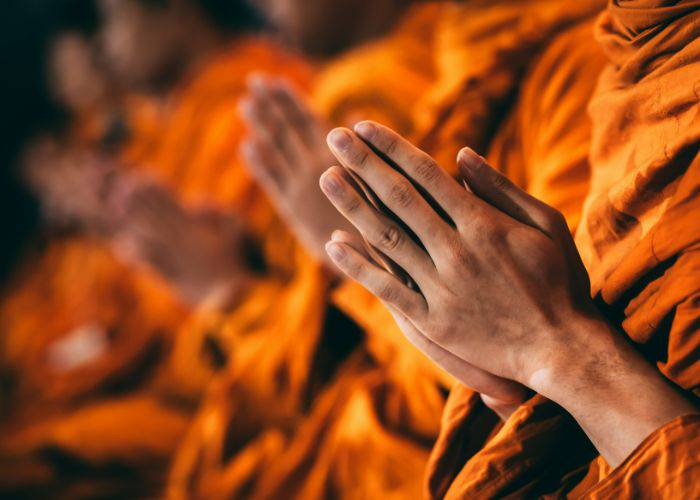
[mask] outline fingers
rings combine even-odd
[[[315,148],[320,140],[323,136],[323,130],[318,119],[308,107],[304,101],[290,85],[284,80],[279,79],[270,82],[270,93],[277,106],[280,110],[287,118],[291,127],[296,131],[303,143],[309,148]]]
[[[488,165],[485,159],[466,146],[459,152],[457,159],[460,172],[474,194],[511,217],[523,223],[549,234],[552,224],[553,209],[530,195],[513,184],[507,177]]]
[[[336,266],[348,276],[358,282],[387,305],[395,308],[403,314],[409,317],[418,318],[422,317],[427,311],[427,304],[421,295],[409,288],[389,273],[372,264],[364,255],[346,243],[337,241],[331,241],[326,244],[326,250],[329,256]]]
[[[495,376],[467,362],[435,343],[410,324],[410,320],[397,311],[389,307],[390,311],[408,340],[429,358],[461,383],[477,392],[484,393],[501,401],[517,404],[524,400],[527,391],[525,387],[513,381]]]
[[[435,274],[435,268],[430,258],[398,225],[379,213],[354,189],[343,175],[343,169],[339,167],[332,167],[321,176],[321,189],[338,211],[350,221],[366,239],[373,246],[400,266],[418,283],[419,287],[427,286]]]
[[[358,232],[349,233],[345,231],[337,230],[332,233],[332,241],[346,242],[368,259],[386,270],[398,278],[412,290],[417,290],[418,286],[408,274],[403,269],[364,239]]]
[[[461,212],[468,201],[463,188],[442,168],[437,164],[433,158],[387,127],[372,121],[364,121],[354,125],[354,130],[359,136],[396,165],[431,197],[453,221],[456,215]]]
[[[535,198],[515,185],[505,176],[490,166],[485,159],[466,146],[459,153],[457,159],[460,172],[473,192],[482,199],[514,219],[541,231],[561,245],[570,264],[577,270],[583,270],[583,266],[567,225],[562,214],[543,202]]]
[[[518,404],[525,399],[527,392],[526,388],[515,382],[495,376],[470,364],[437,344],[421,333],[413,324],[411,319],[420,321],[416,314],[408,315],[404,314],[391,304],[388,308],[408,340],[436,364],[449,373],[462,383],[476,391],[487,394],[501,403],[507,403]],[[332,238],[332,242],[344,245],[355,252],[368,262],[370,258],[363,248],[363,240],[357,235],[342,231],[334,231]]]
[[[337,230],[332,233],[331,238],[334,242],[344,243],[352,247],[370,261],[371,260],[371,256],[365,247],[365,243],[361,236],[357,233],[352,233],[341,230]]]
[[[279,198],[280,193],[288,183],[288,179],[291,174],[291,168],[286,158],[283,157],[279,150],[273,146],[263,137],[251,137],[241,142],[240,153],[248,170],[267,192],[271,196],[276,199]]]
[[[300,164],[305,156],[305,146],[297,134],[295,128],[284,110],[278,105],[266,80],[258,77],[250,79],[249,84],[250,94],[240,102],[240,110],[243,117],[248,123],[253,132],[272,147],[278,149],[281,156],[285,157],[287,165]]]
[[[413,231],[432,255],[439,251],[452,229],[446,221],[442,219],[414,187],[409,180],[390,166],[354,133],[347,129],[336,128],[328,136],[328,143],[335,155],[344,166],[359,176],[390,210]]]

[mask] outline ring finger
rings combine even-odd
[[[418,285],[422,289],[432,281],[436,272],[435,267],[428,254],[409,238],[407,234],[396,224],[377,212],[344,178],[342,168],[337,166],[329,169],[321,177],[321,187],[323,191],[336,208],[347,218],[370,243],[394,261],[405,270]]]

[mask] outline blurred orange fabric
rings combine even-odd
[[[195,404],[216,367],[201,344],[208,339],[206,330],[193,335],[210,317],[191,316],[159,279],[145,271],[131,269],[116,260],[105,245],[86,237],[50,242],[44,256],[30,257],[4,298],[0,315],[3,333],[3,362],[23,384],[12,403],[14,412],[8,425],[16,437],[0,446],[3,464],[32,464],[33,469],[13,467],[1,478],[3,487],[47,491],[69,497],[94,494],[93,487],[102,494],[154,494],[161,489],[168,461],[185,431]],[[262,276],[238,310],[240,324],[252,323],[264,313],[271,314],[279,297],[270,293],[289,281],[296,266],[291,238],[275,217],[274,212],[238,163],[237,144],[244,131],[235,111],[236,101],[245,90],[245,78],[253,69],[281,73],[304,87],[313,73],[308,65],[264,39],[242,38],[218,55],[198,74],[185,80],[173,90],[164,109],[138,97],[126,99],[131,137],[122,152],[122,161],[168,184],[186,204],[217,204],[244,217],[267,259],[269,273]],[[89,473],[75,484],[60,469],[65,460],[83,462]],[[98,140],[100,128],[93,123],[76,128],[72,139],[83,144]],[[77,346],[87,351],[85,362],[61,361],[60,354]],[[56,357],[65,373],[58,373],[46,365]],[[55,410],[50,414],[41,411],[46,398]]]
[[[131,137],[119,154],[127,169],[151,176],[169,188],[187,208],[210,207],[244,221],[259,253],[259,268],[249,288],[224,308],[204,304],[190,311],[151,273],[126,267],[103,244],[86,237],[52,241],[41,255],[30,257],[0,306],[1,359],[18,381],[7,426],[13,437],[0,444],[1,485],[71,498],[107,494],[139,496],[165,493],[168,498],[414,498],[423,492],[434,498],[515,495],[632,496],[655,489],[670,497],[695,492],[682,472],[697,465],[698,417],[680,418],[654,433],[615,471],[608,467],[570,416],[546,399],[535,395],[503,425],[474,392],[456,384],[408,343],[383,305],[357,283],[337,281],[295,241],[237,157],[244,130],[235,108],[250,71],[282,75],[310,96],[311,104],[334,125],[349,125],[360,119],[376,119],[406,135],[454,173],[455,155],[464,144],[481,151],[524,189],[565,213],[591,277],[593,293],[608,314],[672,383],[697,394],[697,318],[700,226],[692,220],[698,189],[698,98],[700,2],[612,1],[594,26],[594,17],[604,9],[603,1],[513,0],[416,3],[389,34],[340,56],[319,68],[263,38],[240,37],[175,86],[161,104],[133,95],[124,100]],[[74,140],[94,141],[98,125],[88,120],[74,131]],[[89,480],[61,469],[67,463],[85,472]]]

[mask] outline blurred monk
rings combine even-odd
[[[287,71],[291,79],[301,82],[310,74],[306,65],[288,56],[271,43],[240,37],[222,51],[220,44],[232,36],[209,24],[208,12],[193,2],[103,2],[111,55],[125,48],[143,56],[142,60],[111,58],[113,71],[124,70],[124,86],[139,84],[152,93],[173,92],[165,100],[125,99],[127,133],[116,148],[103,149],[100,134],[72,137],[68,149],[79,145],[77,153],[48,152],[37,191],[64,181],[55,202],[69,209],[67,219],[78,223],[77,231],[91,234],[51,242],[45,254],[23,266],[2,307],[3,349],[25,394],[34,391],[35,399],[27,398],[12,413],[23,416],[11,422],[13,440],[2,440],[2,491],[42,493],[58,486],[67,497],[155,494],[163,478],[162,472],[207,379],[221,363],[221,348],[200,342],[209,332],[190,340],[192,328],[181,327],[185,312],[153,275],[120,264],[100,240],[104,235],[135,253],[165,245],[171,253],[157,252],[158,261],[147,263],[172,280],[184,298],[197,302],[225,282],[225,293],[237,284],[227,266],[249,261],[240,256],[241,228],[228,216],[232,199],[241,211],[250,211],[246,227],[256,229],[254,262],[259,261],[261,235],[273,224],[272,211],[261,204],[245,177],[229,172],[237,148],[228,142],[236,135],[235,100],[244,87],[242,79],[253,68]],[[111,211],[109,201],[118,200],[117,223],[104,224],[100,217],[93,219],[79,211],[88,206],[93,215]],[[225,1],[219,20],[233,19],[239,34],[241,4]],[[35,328],[44,316],[32,313],[37,305],[45,308],[55,329]],[[82,472],[68,481],[65,467],[78,463]],[[54,172],[50,171],[52,157],[66,164]],[[109,168],[102,169],[94,157],[109,159]],[[135,27],[136,44],[122,30]],[[52,411],[36,411],[48,400]],[[276,249],[286,258],[283,241]],[[216,9],[216,2],[205,2],[207,9]],[[73,204],[72,196],[87,198]],[[121,62],[136,67],[132,73]]]
[[[240,228],[229,223],[202,224],[203,220],[216,219],[216,211],[200,207],[193,211],[184,207],[166,190],[158,186],[165,181],[154,160],[143,155],[142,145],[154,146],[155,134],[162,130],[160,123],[167,119],[169,105],[157,102],[177,81],[187,80],[204,59],[215,57],[228,36],[249,18],[238,3],[196,2],[181,1],[147,4],[136,2],[105,1],[100,5],[104,20],[101,37],[101,53],[118,87],[130,89],[131,95],[88,105],[72,106],[77,99],[67,100],[78,124],[68,147],[38,148],[28,162],[29,179],[43,199],[49,201],[49,211],[54,219],[59,214],[70,223],[114,241],[123,256],[135,262],[145,262],[165,276],[181,293],[186,300],[196,302],[225,281],[236,289],[237,278],[241,273],[237,246],[241,239]],[[122,125],[121,142],[117,151],[103,149],[104,142],[114,135],[112,125]],[[192,248],[173,245],[173,231],[197,232],[196,237],[182,239]],[[61,78],[62,73],[54,70],[56,87],[76,93],[77,85]],[[137,165],[150,175],[124,175],[124,169],[116,163]],[[99,117],[112,114],[119,120],[101,127]],[[132,97],[136,91],[152,95],[148,99]],[[214,25],[210,20],[211,13],[221,25]],[[56,67],[67,58],[57,57]],[[216,233],[220,226],[229,228],[222,233]],[[242,53],[238,59],[245,61],[248,56]],[[117,104],[123,109],[114,114]],[[71,46],[64,42],[57,47]],[[160,217],[160,224],[151,222]],[[154,200],[150,205],[144,199]]]
[[[667,498],[696,496],[698,404],[694,371],[697,280],[682,279],[692,274],[696,227],[685,219],[696,215],[697,138],[694,133],[697,97],[691,90],[697,55],[690,40],[696,38],[698,6],[691,2],[668,5],[611,5],[595,27],[611,63],[602,74],[590,107],[593,129],[591,152],[592,178],[574,241],[561,214],[518,188],[468,147],[456,159],[468,191],[461,188],[429,157],[391,130],[369,121],[334,131],[328,139],[342,165],[361,177],[392,212],[379,212],[347,181],[339,167],[331,168],[320,181],[337,208],[372,242],[406,270],[411,269],[419,290],[412,289],[371,261],[366,253],[344,234],[336,235],[326,248],[340,267],[388,304],[405,334],[438,364],[470,374],[475,368],[522,383],[539,394],[516,410],[485,439],[472,433],[480,411],[472,392],[461,389],[454,393],[445,417],[445,427],[434,456],[427,487],[434,498],[565,495],[593,497],[638,496],[654,491]],[[392,218],[396,217],[413,231],[407,234]],[[658,102],[660,88],[672,101]],[[569,417],[550,401],[558,403],[574,418]],[[624,43],[633,35],[638,44]]]
[[[242,106],[251,134],[243,150],[248,166],[310,254],[321,253],[317,243],[330,233],[332,216],[323,211],[327,203],[317,186],[318,176],[329,156],[321,140],[326,123],[346,123],[359,115],[383,117],[401,131],[419,137],[438,152],[457,151],[457,137],[469,137],[478,142],[488,142],[499,109],[506,105],[529,61],[554,34],[576,20],[595,14],[601,3],[580,4],[575,11],[551,1],[529,6],[524,16],[522,2],[504,2],[492,10],[477,5],[445,3],[424,4],[409,10],[390,35],[330,62],[318,78],[311,100],[315,110],[304,103],[299,91],[273,77],[256,77],[249,80],[250,94]],[[435,438],[442,395],[453,379],[425,363],[404,341],[385,306],[349,283],[343,283],[331,296],[336,305],[367,332],[364,345],[377,369],[359,369],[349,363],[338,370],[338,380],[319,396],[309,416],[292,434],[284,427],[265,432],[231,458],[232,448],[221,460],[222,441],[239,427],[234,404],[224,399],[245,376],[241,366],[213,390],[174,467],[171,494],[175,499],[222,489],[235,497],[244,488],[254,497],[298,496],[319,497],[327,490],[350,496],[416,496],[420,490],[419,476],[427,460],[427,444]],[[284,357],[276,347],[273,354],[263,348],[255,362],[243,366],[256,374],[265,355]],[[499,396],[523,398],[523,388],[507,383],[505,392],[499,384]],[[590,93],[581,92],[574,101],[583,107]],[[374,449],[372,466],[367,466],[366,449]],[[288,329],[292,344],[300,342],[297,333]],[[456,70],[454,62],[460,56],[465,63]],[[404,457],[403,467],[397,467],[396,456]],[[597,75],[595,68],[587,75],[592,82]],[[479,63],[468,58],[479,53]],[[575,163],[585,169],[586,161]],[[304,214],[314,217],[303,221]]]

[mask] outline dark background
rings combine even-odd
[[[52,101],[47,91],[45,69],[45,50],[48,43],[58,30],[69,27],[89,31],[94,28],[96,20],[95,9],[91,2],[83,0],[3,0],[0,18],[0,95],[2,116],[0,120],[0,220],[0,283],[4,283],[20,254],[36,233],[38,222],[37,205],[18,181],[15,165],[23,144],[38,131],[59,127],[63,118],[61,111]]]

